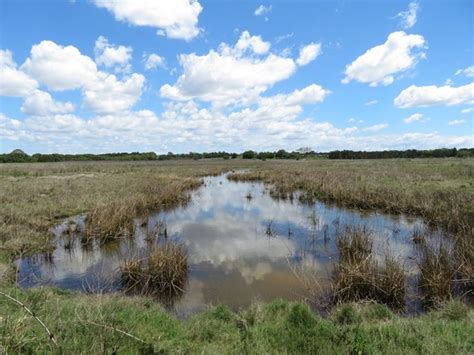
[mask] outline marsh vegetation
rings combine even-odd
[[[198,318],[210,338],[206,340],[191,327],[184,333],[190,349],[223,349],[218,337],[211,335],[214,324],[228,337],[236,337],[235,349],[279,349],[283,351],[309,351],[322,344],[319,335],[306,345],[295,340],[286,344],[268,343],[255,334],[268,331],[268,311],[277,305],[256,305],[255,296],[265,303],[277,298],[306,302],[313,307],[321,304],[315,295],[327,301],[324,307],[316,307],[329,318],[321,320],[298,303],[281,302],[284,312],[274,321],[286,329],[290,323],[298,327],[300,321],[314,331],[324,324],[331,337],[345,337],[339,350],[380,350],[381,343],[367,339],[379,326],[367,321],[365,312],[381,314],[389,323],[387,332],[399,332],[406,338],[411,320],[401,319],[391,312],[410,314],[442,309],[416,319],[430,337],[435,336],[434,324],[442,322],[456,334],[472,334],[472,310],[466,311],[460,303],[444,303],[454,299],[471,304],[473,293],[473,277],[474,163],[473,159],[337,161],[257,161],[231,160],[144,162],[80,162],[48,164],[0,164],[0,253],[2,288],[29,303],[53,324],[59,321],[69,325],[78,314],[70,313],[77,303],[97,302],[101,311],[129,301],[116,291],[140,295],[139,304],[155,304],[157,295],[178,295],[171,310],[189,316],[214,304],[225,302],[233,311],[220,309],[197,314],[184,324],[166,315],[166,325],[184,330]],[[74,349],[82,340],[86,349],[109,348],[112,337],[122,349],[137,349],[145,345],[156,349],[166,349],[177,341],[172,334],[164,344],[147,335],[148,325],[137,325],[131,320],[102,315],[78,322],[78,328],[96,323],[101,330],[96,343],[89,334],[71,344],[66,338],[68,331],[59,331],[65,349]],[[7,314],[2,341],[10,350],[27,349],[33,344],[50,347],[34,324],[21,318],[21,311],[3,301]],[[113,292],[111,296],[75,296],[69,300],[58,291],[46,289],[19,290],[13,285],[17,282],[26,287],[42,285],[86,291]],[[438,340],[440,348],[455,343],[460,351],[472,349],[473,344],[450,335]],[[396,344],[407,349],[430,350],[423,343]],[[135,340],[117,330],[136,329],[142,342]],[[59,310],[45,315],[47,305],[58,299]],[[311,276],[296,275],[295,270],[303,267]],[[136,317],[143,312],[139,306],[132,311]],[[222,324],[213,316],[218,313],[224,317]],[[37,303],[37,296],[45,302],[44,308]]]

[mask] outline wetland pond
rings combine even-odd
[[[55,249],[51,254],[34,256],[17,260],[19,284],[23,287],[46,285],[89,292],[112,292],[120,289],[121,282],[120,269],[121,263],[132,255],[145,255],[156,240],[146,237],[158,230],[156,239],[165,238],[182,243],[188,252],[189,272],[184,293],[166,305],[179,315],[184,317],[213,305],[225,304],[236,310],[257,301],[268,301],[278,298],[300,300],[309,295],[300,279],[295,276],[295,269],[310,269],[322,288],[329,287],[331,273],[338,256],[335,240],[336,229],[343,225],[365,225],[373,232],[375,253],[382,258],[388,249],[405,267],[408,278],[415,277],[413,263],[415,252],[411,236],[415,229],[426,227],[420,219],[403,216],[386,215],[375,212],[361,212],[318,202],[312,204],[299,202],[297,196],[293,199],[275,199],[270,194],[271,187],[261,183],[229,181],[225,175],[203,178],[203,186],[191,193],[191,201],[183,207],[150,215],[146,221],[137,220],[134,236],[102,245],[95,244],[84,246],[79,238],[66,237],[64,232],[73,220],[78,225],[78,235],[85,224],[85,216],[78,216],[53,228]]]

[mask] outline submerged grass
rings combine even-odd
[[[391,312],[387,307],[374,303],[352,303],[339,306],[332,311],[328,318],[319,317],[305,304],[277,300],[267,304],[255,304],[251,307],[236,313],[223,306],[216,307],[185,320],[178,320],[149,298],[135,297],[125,298],[112,295],[86,295],[44,288],[27,291],[11,288],[4,291],[29,307],[54,335],[57,347],[49,339],[43,327],[14,303],[1,298],[0,304],[1,316],[0,345],[5,353],[226,353],[252,354],[289,353],[293,354],[316,353],[324,354],[343,353],[417,353],[432,354],[447,353],[468,354],[474,352],[474,312],[461,303],[448,303],[438,310],[416,318],[402,318]]]

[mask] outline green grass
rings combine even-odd
[[[0,343],[6,353],[39,353],[59,351],[67,353],[136,353],[141,352],[180,353],[221,353],[250,354],[289,353],[293,354],[314,353],[328,354],[339,353],[436,354],[445,353],[468,354],[474,352],[474,312],[461,303],[449,303],[440,309],[416,318],[403,318],[391,312],[387,307],[372,303],[341,305],[325,318],[318,316],[304,304],[277,300],[267,304],[254,304],[250,308],[236,313],[223,306],[218,306],[205,312],[199,313],[186,320],[179,320],[172,316],[150,299],[76,294],[58,290],[41,288],[29,291],[8,288],[7,292],[31,308],[53,333],[58,344],[58,348],[49,340],[43,328],[21,308],[6,299],[0,299]],[[124,335],[121,331],[127,332],[130,336]]]

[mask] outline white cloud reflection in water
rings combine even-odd
[[[256,299],[266,301],[279,297],[297,299],[305,294],[303,286],[293,273],[292,267],[302,267],[315,273],[321,285],[325,285],[337,255],[334,236],[336,225],[364,224],[374,231],[374,244],[378,257],[382,258],[387,250],[405,262],[414,253],[409,237],[414,228],[422,225],[421,221],[400,216],[396,217],[373,213],[362,213],[320,203],[305,205],[296,201],[272,199],[262,184],[229,182],[225,176],[205,178],[205,185],[192,194],[191,202],[185,207],[157,214],[149,218],[147,227],[138,229],[135,238],[105,248],[95,245],[89,250],[82,249],[77,239],[70,251],[65,250],[61,237],[53,256],[53,263],[48,263],[41,257],[25,259],[20,264],[20,279],[23,286],[48,283],[66,288],[82,289],[86,287],[94,289],[117,287],[119,264],[133,253],[146,253],[147,245],[143,238],[146,229],[152,230],[160,223],[165,223],[169,237],[184,243],[188,251],[191,271],[186,292],[174,305],[178,313],[187,314],[205,308],[211,304],[224,303],[235,308],[248,305]],[[323,236],[326,227],[329,239],[325,243]],[[245,198],[250,192],[252,199]],[[266,233],[270,227],[271,235]]]

